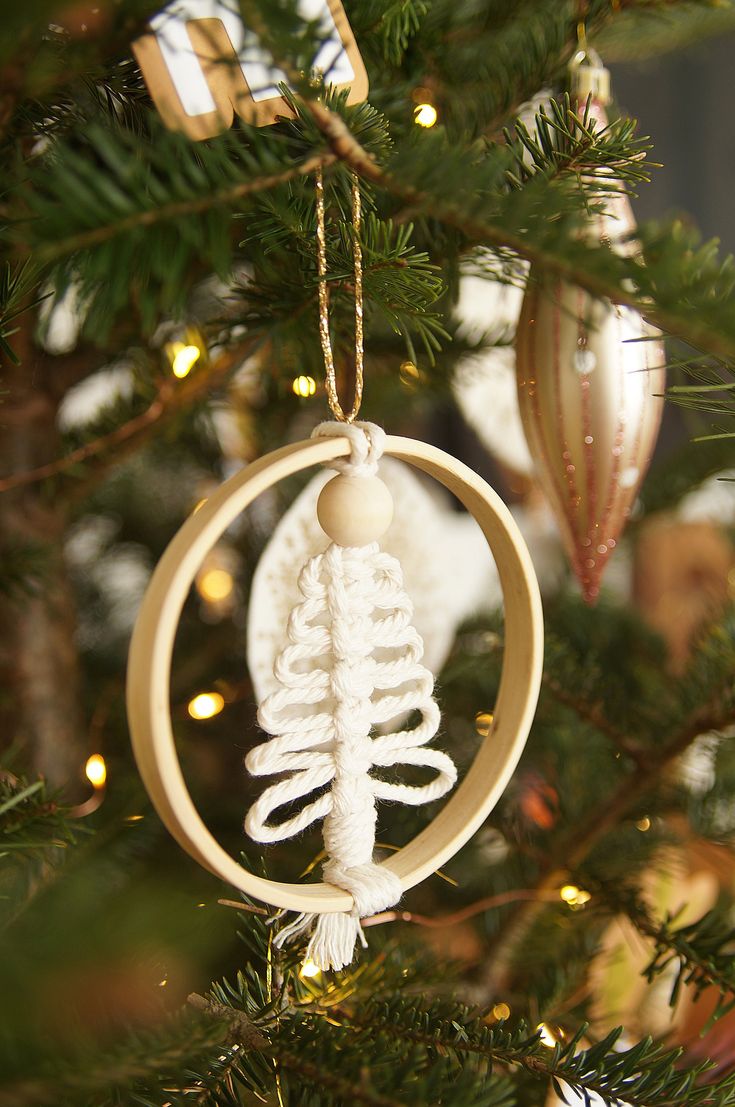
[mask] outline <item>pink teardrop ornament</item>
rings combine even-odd
[[[531,268],[516,337],[516,371],[521,418],[540,483],[553,508],[571,564],[587,603],[596,602],[604,569],[621,536],[652,455],[662,415],[665,365],[663,341],[636,310],[592,298],[584,290],[557,279],[543,280]]]

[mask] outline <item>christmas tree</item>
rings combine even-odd
[[[162,108],[143,54],[132,50],[160,9],[148,0],[36,0],[3,11],[0,69],[3,255],[0,272],[0,713],[3,754],[0,776],[0,1107],[203,1104],[540,1106],[566,1103],[722,1107],[735,1102],[732,1041],[735,664],[730,488],[731,429],[735,328],[733,262],[680,217],[598,231],[622,196],[645,191],[657,147],[610,105],[602,118],[597,57],[647,57],[735,28],[731,7],[687,1],[346,0],[353,76],[364,62],[370,85],[365,97],[333,87],[321,58],[333,32],[323,14],[289,0],[182,6],[221,45],[218,14],[247,28],[247,45],[277,70],[275,123],[238,112],[203,136],[180,133]],[[337,388],[348,408],[354,391],[355,246],[361,250],[365,337],[363,419],[443,447],[489,478],[512,505],[540,575],[545,611],[545,659],[538,710],[520,765],[490,817],[460,852],[392,908],[362,920],[368,945],[346,970],[326,973],[306,957],[308,934],[278,941],[289,917],[230,889],[195,864],[164,832],[135,770],[125,713],[125,665],[133,622],[153,569],[176,531],[224,479],[283,444],[305,439],[328,414],[320,332],[315,172],[324,175],[326,265]],[[263,847],[244,836],[243,818],[261,790],[242,762],[264,737],[255,723],[305,550],[311,545],[316,493],[303,473],[261,495],[206,554],[182,614],[174,654],[170,710],[187,787],[213,835],[251,871],[275,880],[313,882],[323,859],[314,834]],[[506,636],[499,583],[467,512],[389,464],[384,474],[398,508],[394,531],[443,718],[437,741],[464,775],[493,726]],[[686,434],[642,478],[647,456],[612,464],[610,512],[594,514],[596,429],[554,449],[552,438],[567,416],[535,408],[570,327],[580,423],[602,371],[599,334],[623,361],[665,339],[669,409],[686,411]],[[586,520],[568,565],[530,460],[505,372],[528,355],[543,295],[552,295],[551,325],[520,388],[546,451],[546,485],[563,489],[555,516]],[[422,808],[380,805],[375,858],[382,860],[417,835],[445,801]],[[209,64],[211,86],[240,79],[231,54]],[[610,523],[619,490],[631,492],[626,531]],[[596,72],[568,93],[569,65],[588,66]],[[614,458],[625,452],[624,424],[610,432]],[[355,180],[363,210],[358,229],[351,204]],[[633,334],[616,321],[645,320]]]

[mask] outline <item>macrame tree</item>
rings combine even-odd
[[[365,945],[359,919],[394,905],[403,893],[399,877],[373,861],[378,798],[417,805],[442,797],[454,784],[457,773],[447,754],[426,747],[439,728],[440,713],[433,695],[433,676],[422,663],[423,641],[411,622],[414,607],[404,589],[400,562],[380,549],[377,539],[389,526],[392,514],[391,494],[375,475],[385,435],[374,424],[323,424],[315,434],[349,435],[353,448],[350,460],[332,464],[342,472],[324,487],[317,506],[320,523],[333,540],[324,553],[312,557],[301,570],[298,584],[304,600],[291,611],[287,631],[289,643],[276,658],[274,672],[280,686],[263,701],[258,716],[260,726],[274,737],[250,751],[245,762],[252,775],[289,774],[267,788],[248,813],[245,824],[248,834],[257,842],[275,842],[291,837],[324,818],[325,880],[351,893],[354,900],[353,912],[320,914],[307,954],[320,969],[341,968],[350,962],[358,935]],[[393,782],[370,773],[402,765],[435,769],[435,778],[420,787]],[[316,796],[280,823],[271,821],[276,810],[317,792]],[[281,941],[312,926],[314,915],[303,915],[278,935]],[[415,712],[419,715],[415,726],[401,726]]]

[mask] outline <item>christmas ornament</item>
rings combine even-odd
[[[400,562],[405,587],[414,605],[413,623],[424,644],[423,664],[436,676],[446,661],[459,625],[478,610],[495,609],[503,600],[496,568],[485,556],[486,542],[471,516],[453,509],[448,502],[431,493],[409,467],[390,458],[382,458],[379,472],[391,495],[394,506],[393,520],[381,541],[381,548]],[[253,577],[248,606],[248,667],[258,703],[277,687],[273,670],[276,656],[287,643],[286,629],[289,613],[300,598],[295,568],[326,549],[329,542],[316,517],[317,500],[329,476],[326,471],[316,474],[279,521],[260,558]]]
[[[515,352],[512,345],[491,345],[461,357],[457,365],[453,382],[453,391],[464,418],[491,454],[515,473],[530,476],[533,466],[518,409],[515,369]],[[522,292],[517,286],[496,283],[478,276],[467,274],[462,277],[456,314],[459,321],[458,337],[478,344],[487,334],[490,320],[495,334],[513,333],[522,301]]]
[[[663,345],[654,329],[633,309],[593,298],[580,288],[540,273],[531,265],[516,336],[516,367],[519,403],[524,429],[540,482],[556,514],[570,560],[587,602],[596,601],[604,568],[619,539],[652,456],[662,413],[665,374]],[[635,225],[628,198],[620,191],[606,203],[605,211],[592,218],[587,234],[620,250],[635,249],[629,237]],[[580,52],[572,67],[573,94],[581,101],[591,92],[593,117],[603,126],[608,76],[595,54]]]
[[[132,48],[152,97],[166,126],[196,140],[208,139],[231,126],[234,112],[247,123],[262,125],[275,122],[278,116],[290,116],[290,108],[278,91],[278,85],[288,83],[285,74],[275,67],[268,52],[262,48],[255,34],[243,25],[238,0],[175,0],[150,20],[149,31],[134,42]],[[319,21],[324,31],[320,47],[313,61],[313,69],[338,90],[348,88],[348,104],[365,100],[368,89],[367,73],[340,0],[298,0],[297,13],[304,20]]]
[[[208,869],[248,895],[301,914],[276,937],[277,944],[314,927],[307,955],[322,969],[342,967],[350,961],[363,916],[392,907],[404,891],[443,865],[484,821],[498,799],[523,749],[538,695],[542,660],[542,621],[539,594],[527,550],[504,504],[475,473],[434,447],[386,435],[374,424],[355,423],[363,388],[362,291],[359,188],[353,181],[356,346],[354,403],[346,416],[338,399],[329,330],[323,183],[317,176],[317,206],[320,331],[330,405],[339,422],[318,426],[314,438],[273,451],[231,478],[190,517],[169,546],[150,581],[131,643],[127,698],[132,740],[140,772],[161,818],[180,844]],[[271,737],[251,750],[245,762],[254,776],[279,774],[246,814],[246,830],[257,842],[281,841],[323,818],[326,884],[295,885],[265,880],[236,863],[209,834],[191,800],[176,756],[167,695],[175,633],[181,610],[203,560],[238,514],[277,481],[318,463],[341,470],[318,495],[317,515],[332,544],[305,563],[298,580],[302,598],[288,617],[288,643],[275,660],[276,687],[260,704],[259,721]],[[448,754],[428,746],[440,723],[431,674],[422,663],[422,640],[411,624],[412,609],[397,560],[379,549],[377,540],[388,527],[393,509],[390,494],[376,473],[382,453],[411,464],[449,488],[475,518],[492,549],[505,601],[505,654],[497,702],[474,763],[442,811],[421,834],[383,863],[373,861],[378,798],[417,804],[441,797],[453,786],[457,775]],[[404,764],[434,771],[428,783],[416,787],[381,778],[383,770]],[[419,719],[410,729],[396,722],[409,712]],[[307,803],[273,818],[282,807],[304,798]]]
[[[456,782],[455,766],[445,753],[426,748],[438,729],[440,718],[430,671],[421,664],[423,642],[411,623],[412,605],[404,589],[400,563],[380,549],[378,541],[390,523],[394,506],[386,485],[376,476],[384,435],[375,425],[330,423],[317,428],[316,434],[348,435],[354,447],[349,462],[338,463],[342,473],[325,484],[316,506],[320,524],[333,542],[307,562],[298,578],[303,601],[293,609],[288,621],[288,644],[277,657],[273,670],[279,687],[263,700],[257,717],[261,727],[274,737],[250,752],[245,763],[253,775],[289,774],[268,787],[248,813],[245,830],[258,842],[278,841],[301,832],[316,819],[324,818],[325,879],[351,893],[355,904],[351,913],[321,914],[306,955],[322,968],[341,968],[351,960],[360,918],[386,909],[399,900],[402,890],[398,876],[373,862],[377,798],[417,804],[442,797]],[[434,779],[419,788],[385,781],[371,773],[399,765],[413,765],[435,770]],[[420,714],[417,725],[371,738],[371,730],[411,711]],[[318,796],[284,821],[273,822],[275,811],[316,791]],[[294,926],[311,925],[309,915]]]

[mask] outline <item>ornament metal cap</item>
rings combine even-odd
[[[600,55],[594,50],[584,45],[577,51],[569,64],[569,74],[570,94],[573,100],[584,103],[589,96],[603,106],[609,104],[611,97],[610,72],[603,64]]]

